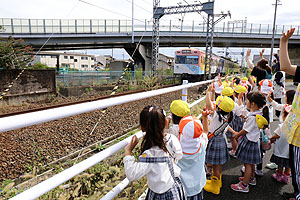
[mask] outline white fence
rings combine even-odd
[[[7,117],[0,118],[0,133],[3,132],[50,121],[83,113],[97,110],[138,100],[172,92],[206,84],[212,82],[211,80],[194,83],[185,84],[178,86],[134,94],[91,102],[57,108],[40,111]],[[67,169],[40,183],[27,190],[12,198],[12,200],[29,200],[37,198],[53,189],[63,183],[69,180],[75,176],[98,163],[122,149],[129,143],[132,137],[131,136],[116,144]],[[115,196],[129,184],[129,181],[125,179],[104,197],[102,199],[111,199]],[[141,131],[135,134],[139,139],[144,135]],[[205,98],[202,98],[190,105],[190,107],[195,105]],[[184,90],[183,93],[183,97],[186,97],[188,91]]]

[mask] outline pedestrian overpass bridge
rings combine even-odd
[[[87,19],[15,19],[1,18],[0,23],[1,28],[0,37],[5,38],[12,36],[17,39],[22,38],[26,44],[31,45],[34,50],[39,50],[43,45],[43,50],[65,50],[88,49],[113,48],[123,48],[130,54],[134,51],[136,43],[141,42],[135,59],[140,60],[143,66],[150,66],[151,59],[152,37],[152,22],[145,20],[136,20],[134,27],[134,43],[132,43],[132,20]],[[259,48],[270,48],[272,36],[272,25],[268,24],[238,23],[226,22],[215,25],[214,32],[214,47],[236,47]],[[206,42],[206,22],[186,21],[180,25],[177,21],[167,21],[161,20],[160,27],[160,47],[204,47]],[[300,53],[298,49],[300,49],[300,26],[284,25],[277,25],[275,28],[275,47],[279,47],[279,41],[282,34],[292,27],[296,28],[295,32],[289,43],[290,50],[293,49],[292,57],[300,58]],[[296,63],[300,62],[300,59]]]

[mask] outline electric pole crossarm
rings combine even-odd
[[[195,12],[205,12],[208,14],[213,14],[214,4],[214,2],[205,2],[207,3],[199,4],[193,4],[176,6],[164,7],[158,7],[158,8],[154,10],[154,18],[160,18],[164,15],[171,14],[188,13]]]

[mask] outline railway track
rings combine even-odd
[[[94,147],[100,141],[104,144],[117,137],[120,137],[131,128],[138,126],[138,114],[143,107],[150,104],[156,104],[168,110],[172,100],[181,98],[181,90],[163,95],[150,98],[108,108],[107,112],[101,121],[97,129],[91,137],[86,147],[81,146],[99,116],[100,111],[95,111],[45,123],[12,131],[1,133],[0,142],[0,181],[10,178],[13,179],[23,176],[25,172],[29,172],[33,166],[43,166],[41,172],[46,169],[50,171],[49,164],[57,164],[64,161],[73,159],[78,154],[75,152],[84,151],[83,156],[86,156],[94,151]],[[1,117],[8,116],[58,107],[91,101],[98,100],[101,98],[90,98],[85,100],[50,106],[42,107],[33,109],[7,113],[0,115]],[[198,88],[191,88],[189,92],[189,100],[199,98],[199,93]],[[117,95],[119,96],[146,91],[144,90],[123,93]],[[105,96],[100,99],[109,98],[109,96]]]
[[[40,111],[48,109],[56,108],[66,106],[83,103],[99,100],[110,98],[110,95],[107,95],[103,96],[95,98],[90,98],[73,102],[69,102],[56,105],[45,106],[43,107],[30,109],[21,111],[4,113],[0,113],[0,118],[5,117],[21,114],[23,114],[33,112]],[[113,95],[113,97],[117,97],[126,95],[138,93],[146,91],[146,89],[139,89],[141,90],[137,90],[125,92]],[[180,84],[171,84],[173,85],[168,85],[160,87],[160,88],[164,88],[171,87],[179,85]]]

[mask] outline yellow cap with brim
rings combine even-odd
[[[234,90],[230,87],[226,87],[222,90],[222,94],[221,92],[222,96],[232,96],[234,92]]]
[[[243,77],[242,79],[241,77],[241,80],[246,81],[248,81],[248,78],[247,77]]]
[[[222,84],[224,87],[224,88],[229,87],[229,84],[225,81],[223,81]]]
[[[263,129],[264,127],[264,126],[268,125],[268,120],[267,122],[266,118],[261,115],[258,115],[257,113],[256,118],[256,122],[258,126],[259,129]]]
[[[225,112],[230,112],[234,109],[235,105],[234,101],[230,98],[226,96],[220,96],[216,99],[216,103],[219,108]]]
[[[190,111],[189,104],[188,106],[187,102],[180,100],[175,100],[171,103],[170,108],[171,112],[177,116],[182,117],[186,116]]]
[[[243,86],[242,85],[238,85],[234,87],[234,91],[239,94],[240,93],[246,93],[247,89]]]

